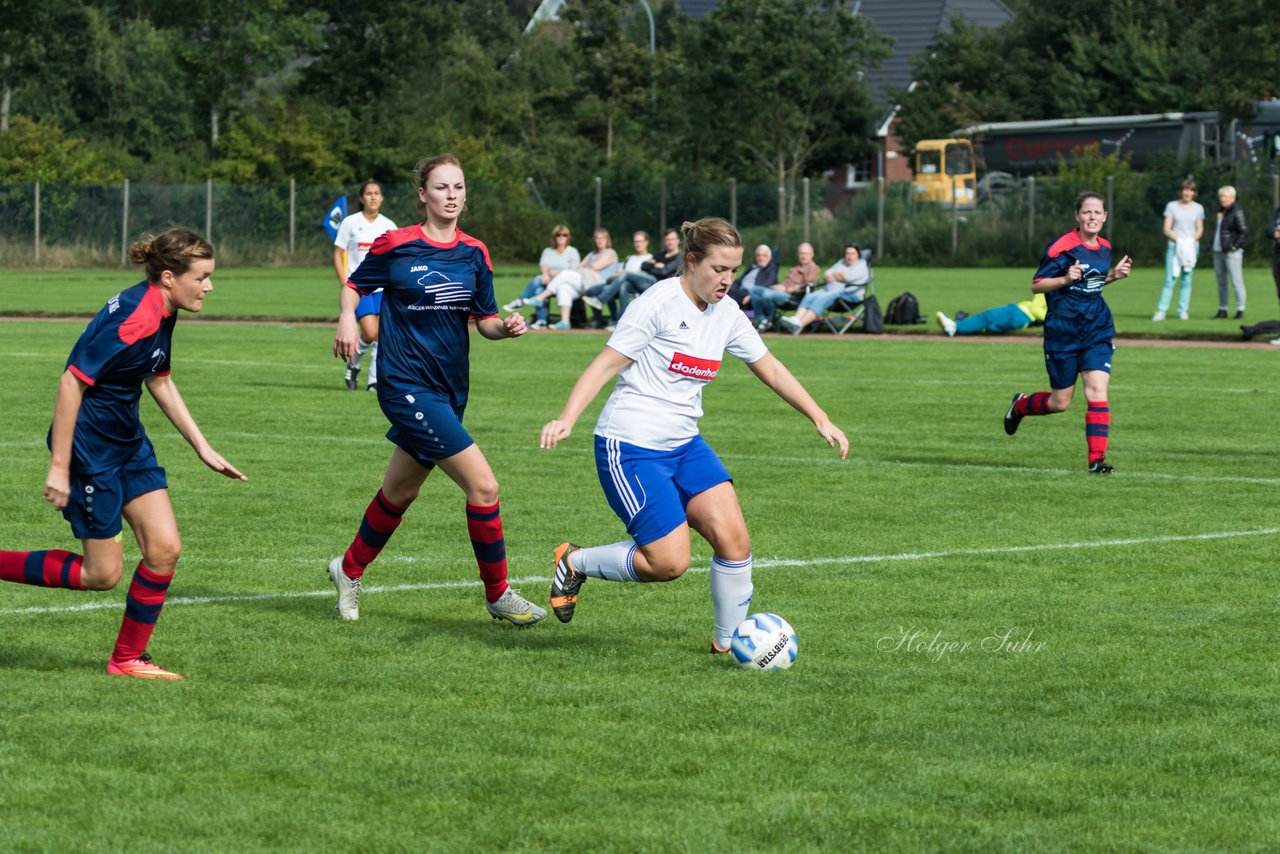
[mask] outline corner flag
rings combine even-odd
[[[347,197],[344,195],[338,197],[331,206],[328,211],[322,224],[323,228],[327,231],[331,238],[336,238],[339,227],[342,221],[347,215]]]

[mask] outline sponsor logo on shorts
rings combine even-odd
[[[699,380],[710,381],[714,379],[721,365],[721,361],[700,358],[676,352],[673,356],[668,367],[669,371]]]

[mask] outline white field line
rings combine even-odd
[[[962,549],[876,555],[855,555],[804,560],[760,559],[754,561],[754,569],[799,568],[847,564],[886,563],[966,556],[1006,554],[1217,540],[1280,535],[1280,527],[1254,530],[1076,542]],[[334,591],[328,588],[320,590],[275,592],[257,594],[168,598],[165,606],[219,604],[335,596]],[[0,617],[40,614],[55,614],[121,608],[120,601],[97,600],[66,606],[42,606],[0,610]],[[478,580],[363,587],[363,593],[383,593],[478,588],[482,584]],[[294,558],[287,561],[267,558],[220,560],[220,564],[232,563],[314,564],[319,568],[323,561],[312,558]],[[548,583],[551,578],[544,576],[526,576],[508,579],[513,584]],[[400,557],[391,560],[403,563],[419,562],[418,558]],[[694,573],[710,572],[707,567],[691,567],[688,571]]]

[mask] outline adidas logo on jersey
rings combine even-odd
[[[701,380],[710,381],[715,378],[722,361],[716,360],[702,359],[677,352],[673,356],[669,365],[668,370],[682,375]]]
[[[687,331],[689,328],[686,322],[681,321],[679,325],[678,329]]]

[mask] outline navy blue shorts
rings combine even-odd
[[[368,315],[379,315],[382,302],[382,291],[379,290],[371,294],[361,296],[356,308],[356,315],[357,319],[361,318]]]
[[[1045,353],[1047,371],[1049,376],[1051,388],[1055,390],[1073,388],[1080,373],[1090,370],[1098,370],[1111,373],[1114,346],[1109,339],[1083,349],[1063,352]]]
[[[165,470],[159,466],[149,442],[144,444],[135,456],[118,468],[90,474],[71,471],[69,503],[61,512],[70,525],[74,536],[79,539],[111,539],[122,532],[122,508],[135,498],[150,492],[168,488]]]
[[[438,460],[451,457],[476,443],[461,424],[465,407],[454,407],[444,398],[424,392],[410,394],[392,395],[379,401],[384,414],[392,424],[385,437],[409,454],[421,465],[427,468],[433,467]]]
[[[714,452],[700,435],[672,451],[654,450],[595,435],[595,453],[599,480],[610,506],[624,523],[628,532],[639,546],[659,540],[687,521],[685,508],[692,497],[722,483],[732,481],[732,477]]]

